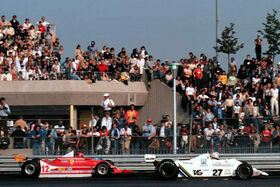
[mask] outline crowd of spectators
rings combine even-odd
[[[60,64],[61,56],[63,53],[63,47],[60,43],[59,38],[56,38],[56,25],[48,22],[44,16],[37,22],[32,24],[28,18],[26,18],[24,23],[19,23],[15,14],[10,21],[7,21],[5,16],[3,15],[0,22],[0,80],[8,81],[15,80],[43,80],[63,78],[63,76],[60,71]]]
[[[243,63],[237,63],[232,56],[228,64],[229,72],[225,71],[215,57],[209,59],[204,53],[197,56],[190,52],[188,57],[179,60],[180,65],[175,77],[177,92],[182,95],[182,106],[191,117],[191,124],[178,125],[179,145],[183,147],[189,145],[192,152],[205,148],[215,150],[220,150],[224,148],[243,148],[274,147],[280,145],[279,118],[280,62],[275,66],[272,56],[263,57],[261,53],[262,40],[259,35],[255,41],[256,49],[256,58],[247,55]],[[100,52],[97,45],[93,40],[84,52],[79,44],[74,52],[75,59],[67,57],[65,61],[60,60],[64,49],[55,35],[55,25],[48,23],[44,17],[33,26],[27,18],[23,24],[19,23],[15,15],[9,23],[3,15],[0,22],[0,80],[37,80],[62,79],[87,80],[93,83],[96,79],[105,80],[118,80],[126,84],[130,81],[140,81],[145,74],[149,82],[153,79],[158,79],[170,86],[173,86],[174,75],[170,68],[168,60],[162,61],[160,59],[154,60],[153,56],[149,55],[144,46],[139,49],[135,48],[130,56],[124,47],[119,53],[115,53],[115,48],[104,46]],[[138,114],[133,105],[126,112],[122,109],[114,111],[115,103],[109,98],[109,94],[104,94],[104,100],[101,104],[105,114],[101,116],[94,115],[89,125],[83,124],[81,130],[65,129],[61,122],[56,126],[46,123],[16,129],[23,130],[32,140],[34,153],[40,153],[43,147],[50,154],[73,147],[85,150],[90,150],[93,143],[94,150],[106,153],[120,151],[124,153],[138,153],[140,148],[163,149],[172,150],[173,125],[169,115],[159,124],[152,124],[152,120],[148,119],[146,124],[137,124]],[[92,143],[91,136],[95,137]]]
[[[261,57],[261,49],[262,41],[259,35],[255,41],[256,49],[256,58],[252,57],[248,54],[239,67],[233,56],[230,60],[228,73],[227,74],[215,57],[209,59],[204,53],[197,57],[191,51],[188,58],[178,60],[181,65],[175,78],[177,92],[182,95],[182,107],[188,112],[192,119],[190,141],[191,151],[195,151],[200,148],[209,148],[219,150],[229,147],[232,148],[243,148],[254,147],[256,152],[264,148],[280,147],[279,118],[279,104],[280,76],[280,62],[276,64],[277,68],[274,68],[274,62],[271,56]],[[154,78],[158,78],[165,82],[169,86],[173,87],[173,75],[172,71],[157,59],[156,65],[159,71],[154,71]]]
[[[15,80],[85,80],[92,83],[98,80],[117,80],[126,84],[130,81],[141,81],[145,70],[148,54],[143,45],[139,50],[135,48],[130,56],[124,47],[120,52],[116,53],[114,47],[103,46],[101,51],[93,40],[85,51],[78,44],[74,52],[74,58],[67,57],[63,61],[62,56],[64,49],[56,35],[56,25],[48,22],[44,16],[37,22],[32,24],[27,17],[24,23],[19,22],[15,14],[10,21],[6,21],[6,16],[2,15],[0,23],[0,80],[8,81]]]

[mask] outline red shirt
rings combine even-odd
[[[104,133],[102,130],[100,132],[99,130],[100,136],[105,136],[103,135],[108,136],[109,135],[109,131],[107,129]]]
[[[108,71],[108,68],[106,64],[101,64],[97,66],[99,67],[98,68],[100,72],[103,72]]]
[[[39,27],[39,31],[42,33],[45,33],[46,31],[46,29],[44,25],[42,25]]]
[[[263,130],[262,133],[262,142],[269,142],[271,137],[271,132],[269,131]]]
[[[202,77],[202,73],[203,73],[201,69],[196,68],[194,71],[194,75],[197,79],[201,79]]]

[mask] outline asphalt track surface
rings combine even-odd
[[[94,186],[94,187],[99,186],[103,187],[108,186],[112,187],[119,186],[125,187],[128,186],[138,187],[139,186],[148,186],[159,187],[168,186],[201,187],[211,187],[209,186],[220,187],[224,186],[229,187],[268,187],[280,187],[280,176],[273,176],[267,177],[255,178],[248,180],[240,180],[229,178],[200,178],[184,179],[180,179],[173,181],[166,181],[157,179],[153,174],[132,174],[124,176],[112,176],[108,178],[68,178],[60,179],[62,178],[54,179],[31,179],[25,178],[15,175],[0,175],[0,186],[6,187],[15,186],[21,187],[24,186],[32,186],[45,187],[43,186],[53,187],[57,186],[64,187],[75,186],[77,187]]]

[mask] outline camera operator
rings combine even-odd
[[[0,129],[3,129],[4,133],[4,136],[8,137],[6,136],[8,136],[8,131],[7,122],[8,116],[11,112],[9,107],[7,103],[6,105],[6,100],[3,96],[1,99],[0,97]]]

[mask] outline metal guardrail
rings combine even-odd
[[[280,171],[280,154],[276,153],[267,153],[265,154],[222,154],[221,157],[224,158],[235,158],[241,161],[246,161],[254,167],[261,170],[269,172]],[[122,169],[127,168],[125,169],[130,169],[136,171],[151,171],[155,169],[152,163],[145,163],[144,159],[144,155],[90,155],[87,157],[94,158],[100,158],[108,160],[112,160],[115,164],[117,166]],[[0,156],[0,173],[18,173],[21,171],[20,164],[16,162],[12,156]],[[190,159],[198,155],[196,154],[191,154],[185,155],[179,154],[177,155],[157,155],[159,160],[166,159]],[[39,158],[44,158],[53,159],[60,156],[42,156]],[[30,156],[29,159],[38,158],[37,156]]]

